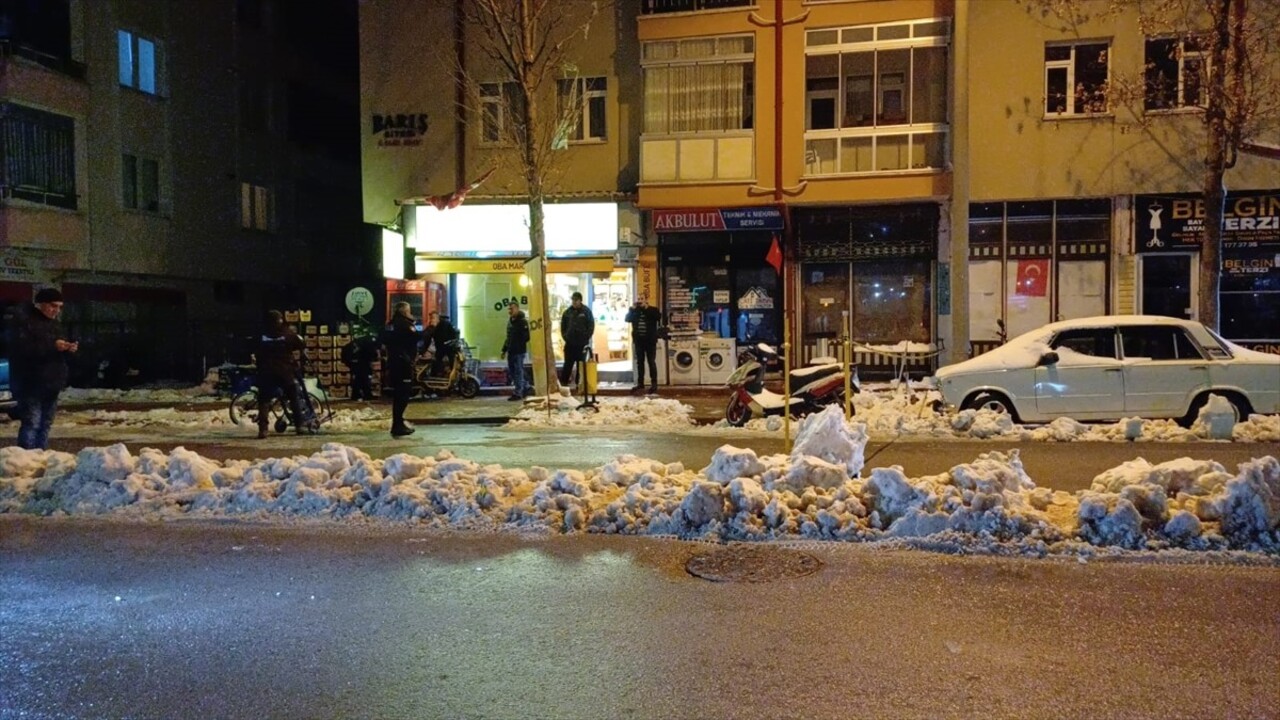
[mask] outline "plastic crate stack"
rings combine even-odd
[[[342,322],[331,325],[306,322],[310,317],[310,312],[302,311],[298,315],[304,319],[300,330],[303,336],[307,357],[304,367],[304,374],[308,377],[315,377],[331,398],[342,399],[351,397],[351,370],[341,359],[342,348],[352,341],[350,323]],[[380,394],[381,362],[374,361],[373,366],[373,391],[375,396]]]

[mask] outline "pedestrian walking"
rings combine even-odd
[[[562,386],[568,385],[576,367],[583,358],[587,347],[591,344],[595,325],[594,318],[591,309],[584,305],[582,293],[574,291],[571,296],[571,305],[563,312],[560,323],[560,331],[564,346],[564,362],[559,375],[559,381]]]
[[[657,394],[657,378],[656,349],[662,317],[660,311],[648,305],[645,297],[641,296],[629,310],[624,320],[632,325],[632,336],[634,352],[636,357],[636,384],[632,389],[633,394],[644,390],[644,380],[646,361],[648,365],[650,381],[649,394]]]
[[[400,302],[395,304],[391,321],[383,335],[383,343],[387,351],[387,363],[388,381],[392,387],[392,421],[390,432],[393,437],[407,436],[415,432],[415,428],[404,420],[404,415],[412,393],[415,365],[420,337],[407,302]]]
[[[7,337],[10,350],[10,388],[17,405],[16,414],[20,424],[17,440],[19,446],[26,449],[47,449],[49,432],[56,413],[59,394],[66,385],[69,373],[67,355],[78,351],[78,343],[64,338],[59,318],[64,305],[62,293],[54,288],[44,288],[37,292],[33,301],[14,310],[7,325]]]
[[[508,307],[509,318],[506,330],[506,337],[501,353],[506,356],[509,379],[513,386],[513,393],[508,400],[514,401],[521,400],[531,393],[524,374],[524,361],[530,336],[530,331],[527,317],[517,304],[511,303]]]
[[[341,349],[341,359],[349,368],[351,375],[351,400],[373,400],[372,382],[373,364],[377,358],[379,349],[376,338],[368,332],[357,336]]]
[[[256,367],[256,383],[258,399],[258,439],[267,438],[271,415],[270,410],[276,398],[283,397],[291,412],[297,434],[314,433],[316,429],[304,421],[300,383],[301,368],[297,354],[305,353],[305,344],[293,326],[286,326],[282,312],[270,309],[266,314],[263,332],[259,339],[255,355]]]

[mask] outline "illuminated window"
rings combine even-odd
[[[269,188],[245,182],[241,184],[241,227],[247,229],[268,232],[273,231],[274,209],[274,201],[273,192]]]
[[[159,47],[155,41],[125,30],[118,30],[118,73],[120,85],[154,95],[158,94],[158,72],[160,54]]]

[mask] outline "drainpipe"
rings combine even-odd
[[[454,45],[455,59],[458,66],[455,79],[455,178],[454,187],[461,188],[467,184],[466,169],[466,105],[467,99],[465,69],[465,23],[462,4],[471,0],[455,0],[454,19]]]

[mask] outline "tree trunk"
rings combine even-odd
[[[1228,49],[1232,40],[1230,21],[1233,0],[1216,0],[1212,6],[1213,24],[1209,83],[1205,122],[1207,137],[1207,148],[1203,181],[1203,195],[1205,207],[1203,238],[1199,263],[1198,320],[1216,331],[1219,326],[1219,298],[1223,221],[1225,199],[1224,176],[1228,164],[1227,109],[1226,82]]]

